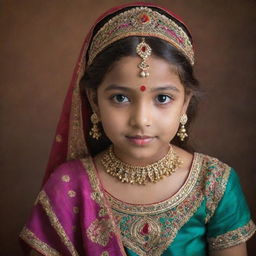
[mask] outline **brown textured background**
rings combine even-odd
[[[1,99],[0,104],[1,118],[0,133],[1,137],[0,160],[1,167],[0,204],[1,213],[0,240],[0,255],[6,256],[21,255],[17,240],[18,234],[26,220],[39,189],[64,96],[84,37],[90,25],[101,13],[110,7],[130,1],[68,0],[29,0],[25,1],[13,0],[0,1],[0,81]],[[256,2],[252,0],[215,0],[211,1],[199,0],[188,1],[182,0],[159,1],[150,1],[166,6],[182,17],[188,23],[194,37],[197,58],[196,71],[202,87],[206,92],[192,134],[197,150],[217,157],[234,167],[240,175],[241,182],[255,220],[256,210],[255,134],[256,130],[255,114],[256,46]],[[256,251],[256,241],[253,237],[249,243],[250,256]]]

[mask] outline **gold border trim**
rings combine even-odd
[[[245,242],[252,237],[256,230],[256,226],[252,220],[250,220],[247,224],[237,229],[218,236],[214,238],[209,238],[208,241],[210,249],[211,250],[220,250],[224,249],[241,244],[241,243]]]
[[[49,199],[45,191],[42,190],[39,194],[38,199],[38,201],[42,206],[44,210],[49,218],[50,222],[52,226],[55,230],[61,239],[61,240],[67,248],[71,255],[74,256],[79,256],[78,253],[70,240],[67,235],[63,227],[59,221],[56,215],[53,210]]]
[[[46,256],[61,256],[61,254],[56,250],[51,247],[47,244],[42,241],[30,230],[26,227],[24,227],[21,232],[20,234],[20,238],[24,240],[32,249],[34,249],[42,254]]]
[[[109,45],[116,41],[129,36],[151,36],[160,38],[168,42],[180,50],[188,59],[193,66],[194,62],[194,53],[192,44],[186,32],[174,21],[163,14],[161,14],[150,7],[139,6],[135,7],[116,15],[112,18],[99,29],[92,39],[92,41],[89,50],[89,56],[88,65],[90,65],[96,56],[105,48]],[[166,32],[167,28],[172,29],[176,35],[178,34],[184,40],[181,42],[174,36]],[[149,19],[149,22],[142,23],[137,21],[140,15],[147,15]],[[157,23],[160,21],[161,24]],[[125,22],[125,26],[123,26]]]
[[[99,217],[102,217],[102,211],[105,218],[108,216],[112,227],[110,231],[111,232],[112,231],[116,236],[119,245],[120,251],[123,256],[127,256],[126,255],[121,239],[121,236],[119,230],[114,221],[114,218],[111,210],[107,202],[107,200],[104,193],[101,189],[101,184],[99,178],[97,174],[97,171],[92,158],[89,156],[81,160],[80,158],[80,160],[84,168],[88,175],[89,179],[92,189],[93,192],[91,194],[92,198],[101,208],[98,213]],[[98,219],[94,220],[97,221]]]
[[[114,214],[118,223],[122,216],[127,214],[131,215],[135,215],[139,220],[135,223],[139,222],[138,223],[145,220],[145,218],[151,219],[151,217],[154,221],[159,218],[175,218],[176,215],[170,216],[170,209],[176,207],[190,195],[197,199],[193,201],[190,200],[192,203],[189,210],[187,210],[186,205],[182,205],[185,207],[177,209],[182,216],[179,218],[174,220],[174,225],[170,223],[171,227],[173,225],[172,231],[169,234],[168,239],[157,245],[154,250],[147,251],[143,250],[140,244],[136,243],[129,237],[123,236],[123,242],[126,247],[132,250],[138,254],[142,256],[152,256],[161,255],[166,249],[172,243],[181,227],[191,218],[201,204],[204,198],[204,195],[201,190],[204,181],[203,178],[199,178],[204,166],[203,164],[205,157],[203,154],[195,153],[189,175],[185,183],[175,195],[165,201],[156,204],[148,205],[134,205],[123,203],[117,199],[115,199],[115,210],[113,207]],[[160,214],[161,216],[156,217],[156,214]],[[192,196],[191,191],[194,191]],[[140,240],[135,238],[136,241]],[[139,212],[143,210],[143,213]]]
[[[144,250],[141,244],[138,243],[138,239],[128,231],[128,233],[122,236],[124,245],[134,251],[139,255],[146,256],[160,255],[172,243],[181,227],[191,218],[201,204],[204,199],[206,199],[207,207],[210,211],[210,217],[214,212],[219,202],[223,196],[231,169],[229,166],[221,162],[217,159],[200,153],[195,153],[189,175],[185,183],[175,195],[165,201],[155,204],[145,205],[135,204],[137,205],[125,203],[109,195],[108,194],[117,224],[123,217],[130,214],[130,218],[136,216],[137,219],[150,218],[156,219],[161,217],[163,218],[172,216],[174,222],[169,225],[176,227],[168,232],[168,239],[155,246],[157,248],[150,251]],[[179,215],[178,219],[174,212],[171,216],[170,214],[171,210],[176,207],[178,207]],[[211,186],[216,183],[217,188]],[[206,177],[210,184],[206,183]],[[217,183],[215,182],[219,177],[220,179]],[[193,204],[188,205],[188,201]],[[160,214],[160,217],[155,215]]]
[[[203,155],[198,153],[194,153],[194,158],[190,170],[189,174],[183,186],[172,196],[166,200],[161,202],[148,205],[138,204],[133,204],[125,203],[117,199],[108,193],[107,196],[113,209],[118,211],[122,211],[123,213],[140,215],[151,214],[158,214],[164,212],[169,209],[173,208],[180,204],[190,193],[196,185],[201,169],[202,169]]]
[[[218,186],[218,188],[216,190],[211,188],[208,190],[206,188],[206,196],[207,200],[206,207],[209,211],[209,213],[207,213],[205,220],[206,225],[214,214],[217,207],[219,203],[223,197],[226,190],[226,188],[230,174],[231,170],[231,167],[221,162],[215,158],[211,158],[211,162],[212,160],[214,161],[210,164],[212,165],[213,164],[217,166],[223,170],[223,174],[220,185],[219,183]],[[215,194],[214,195],[210,195],[211,191],[212,192],[214,191]],[[216,178],[215,176],[212,178]]]
[[[83,58],[80,63],[79,62],[74,86],[72,95],[71,112],[70,111],[69,128],[68,145],[67,160],[69,160],[76,159],[84,157],[88,152],[87,147],[85,141],[83,127],[83,121],[82,106],[80,90],[80,85],[79,87],[80,80],[83,74],[83,69],[84,63]]]

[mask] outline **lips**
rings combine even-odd
[[[126,136],[126,137],[131,143],[142,146],[143,145],[149,144],[152,140],[154,140],[155,137],[144,135],[135,135],[133,136]]]

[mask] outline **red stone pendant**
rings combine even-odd
[[[142,229],[141,230],[141,234],[144,235],[148,235],[150,231],[150,228],[148,223],[145,223]]]

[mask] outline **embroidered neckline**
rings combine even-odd
[[[168,199],[155,204],[145,205],[138,205],[126,204],[119,200],[111,201],[105,200],[106,207],[113,209],[109,214],[114,217],[114,221],[117,227],[119,227],[121,238],[124,246],[130,249],[139,255],[144,256],[160,256],[174,240],[177,234],[183,225],[188,222],[198,209],[204,200],[206,200],[206,210],[207,220],[211,217],[215,210],[224,193],[230,171],[230,167],[215,158],[199,153],[195,153],[188,177],[177,193]],[[98,189],[101,190],[102,198],[108,199],[107,194],[104,190],[97,173],[97,168],[92,162],[89,167],[91,175],[93,172],[95,180],[92,180],[93,186],[96,181]]]
[[[198,176],[202,167],[202,163],[203,159],[202,154],[194,153],[193,161],[187,178],[185,182],[175,194],[170,197],[159,202],[148,204],[134,204],[122,201],[113,196],[109,192],[104,189],[105,194],[109,201],[111,205],[112,209],[120,211],[124,213],[140,215],[144,215],[149,213],[152,214],[157,214],[177,206],[177,205],[181,203],[192,190],[196,183],[198,178]]]

